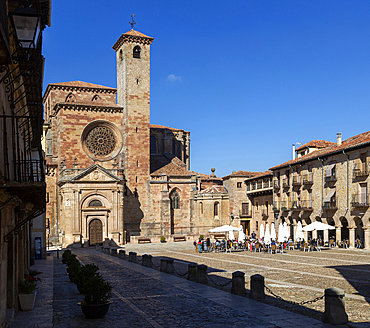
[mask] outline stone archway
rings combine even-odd
[[[341,230],[341,240],[348,239],[349,241],[349,237],[348,220],[344,217],[342,217],[340,220],[342,225]]]
[[[103,231],[102,222],[98,219],[94,218],[96,219],[92,219],[89,224],[89,243],[90,245],[101,244],[103,241]]]

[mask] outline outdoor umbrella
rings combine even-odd
[[[301,230],[305,231],[322,230],[334,230],[335,228],[335,227],[318,221],[314,221],[314,222],[306,226]]]
[[[240,229],[229,225],[222,225],[224,226],[217,227],[209,230],[208,232],[215,233],[219,233],[233,231],[237,231]]]
[[[303,233],[301,221],[298,221],[296,229],[295,239],[298,241],[300,241],[304,239],[304,235]]]
[[[280,221],[278,229],[278,241],[279,243],[284,242],[283,224]]]
[[[239,234],[238,239],[239,241],[244,242],[245,238],[245,234],[244,234],[242,226],[240,226]]]
[[[262,223],[260,226],[260,237],[259,235],[260,239],[264,238],[264,227]]]
[[[232,230],[230,230],[229,233],[229,240],[235,240],[234,234]]]
[[[289,237],[289,229],[286,222],[284,222],[283,227],[283,232],[284,240],[287,241]]]
[[[270,232],[269,225],[270,224],[266,223],[266,228],[265,233],[264,240],[266,244],[270,244],[271,242],[270,237],[271,239],[270,234]]]
[[[276,236],[275,225],[273,222],[271,225],[271,234],[270,232],[271,238],[272,240],[276,240]]]

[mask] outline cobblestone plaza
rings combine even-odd
[[[209,281],[208,286],[191,282],[175,275],[171,275],[114,257],[92,249],[72,249],[83,263],[94,263],[99,265],[101,274],[113,285],[112,299],[113,303],[105,319],[86,320],[77,304],[82,298],[74,284],[69,281],[65,268],[54,252],[45,260],[36,261],[36,266],[42,270],[44,278],[38,292],[35,309],[30,312],[17,312],[11,327],[111,327],[179,327],[331,327],[320,320],[324,307],[324,300],[302,306],[290,305],[277,300],[267,293],[265,302],[257,302],[246,297],[229,294],[230,284],[221,289],[217,286],[226,284],[234,271],[245,271],[247,294],[249,290],[249,276],[257,273],[265,276],[265,284],[276,294],[287,300],[300,301],[313,299],[323,294],[323,289],[331,287],[339,287],[345,290],[346,310],[350,319],[349,327],[369,327],[370,311],[369,301],[370,297],[369,261],[370,255],[364,251],[333,250],[305,253],[295,250],[284,254],[272,254],[248,252],[216,253],[196,253],[191,242],[177,242],[179,243],[126,245],[122,248],[127,252],[136,252],[139,262],[142,254],[153,254],[153,264],[158,266],[161,258],[173,258],[176,271],[180,274],[187,272],[188,263],[207,264]]]

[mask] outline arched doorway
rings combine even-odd
[[[102,223],[99,219],[93,219],[89,224],[89,244],[91,245],[100,244],[103,242]]]
[[[360,240],[364,240],[364,236],[363,223],[361,219],[362,218],[356,218],[355,222],[356,226],[355,234],[355,238],[359,238]]]
[[[342,240],[347,239],[349,239],[349,235],[348,222],[346,218],[342,217],[341,220],[342,227],[341,228],[341,238]]]
[[[178,193],[177,190],[173,190],[170,195],[170,206],[171,224],[171,234],[175,234],[175,210],[181,209],[180,208],[180,198]]]

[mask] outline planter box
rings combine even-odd
[[[22,311],[29,311],[33,309],[36,296],[36,291],[35,293],[29,294],[18,294],[20,305]]]

